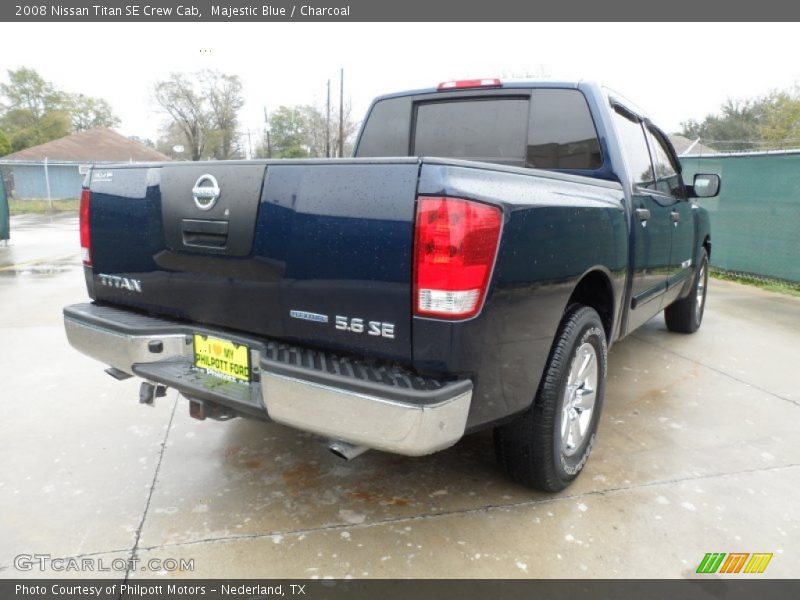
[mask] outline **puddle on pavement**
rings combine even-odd
[[[51,277],[65,272],[79,269],[80,263],[76,257],[72,256],[56,260],[25,264],[13,265],[4,265],[0,264],[0,278],[33,277],[37,278],[42,277]]]

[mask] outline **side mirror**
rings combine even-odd
[[[696,174],[694,177],[693,184],[689,196],[696,198],[709,198],[717,196],[719,193],[721,185],[721,180],[718,174]]]

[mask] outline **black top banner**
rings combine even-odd
[[[297,22],[414,22],[595,21],[676,21],[676,35],[672,42],[680,41],[680,22],[791,21],[800,19],[800,4],[781,0],[761,0],[757,3],[738,0],[571,0],[567,2],[543,0],[315,0],[306,2],[278,0],[269,1],[227,0],[175,0],[171,2],[138,2],[130,0],[66,0],[56,1],[4,0],[0,4],[0,21],[35,22]],[[602,31],[598,31],[598,40],[601,41]]]

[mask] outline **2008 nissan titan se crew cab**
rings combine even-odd
[[[476,80],[380,97],[372,103],[352,159],[126,164],[93,168],[81,197],[80,230],[86,283],[92,302],[64,308],[67,338],[76,349],[107,364],[115,378],[141,377],[140,402],[150,404],[170,386],[187,398],[194,418],[255,417],[325,436],[337,454],[349,459],[370,448],[414,457],[450,447],[467,433],[494,427],[496,453],[502,469],[516,481],[547,491],[562,490],[580,473],[591,451],[604,398],[608,347],[664,309],[669,330],[688,333],[698,330],[703,316],[711,241],[708,217],[691,199],[716,195],[721,184],[717,175],[699,175],[687,186],[669,139],[629,102],[597,84]]]

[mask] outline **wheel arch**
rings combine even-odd
[[[606,338],[609,343],[612,339],[615,321],[615,295],[609,274],[601,268],[597,267],[589,270],[582,275],[572,292],[564,309],[565,313],[572,304],[581,304],[593,308],[600,317],[606,334]]]

